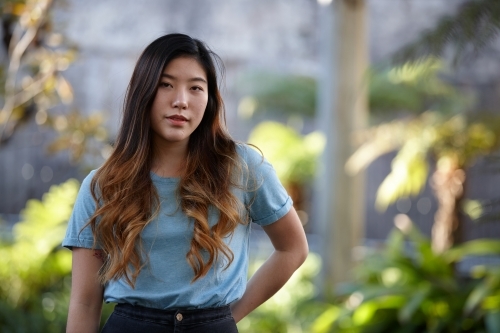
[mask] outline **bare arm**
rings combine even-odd
[[[72,279],[72,284],[66,333],[91,332],[98,332],[99,328],[103,298],[103,288],[98,279],[98,272],[103,264],[103,259],[98,255],[101,253],[90,249],[80,248],[73,248]]]
[[[234,319],[237,322],[247,315],[277,292],[288,280],[295,271],[306,259],[308,252],[308,246],[304,231],[300,221],[293,206],[288,213],[276,222],[263,228],[269,237],[275,249],[273,253],[257,271],[248,282],[246,290],[241,299],[232,304],[231,308]]]

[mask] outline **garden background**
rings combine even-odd
[[[142,1],[2,0],[0,6],[2,38],[0,44],[0,332],[64,332],[70,287],[71,253],[60,245],[81,179],[108,157],[119,123],[121,103],[136,59],[147,44],[164,33],[183,32],[201,39],[223,58],[226,68],[223,90],[229,130],[236,139],[257,144],[272,164],[293,198],[309,239],[311,255],[285,288],[239,324],[240,332],[500,332],[500,238],[499,210],[500,204],[498,150],[500,142],[500,1],[494,0],[285,0]],[[261,229],[255,227],[252,234],[252,270],[256,269],[272,249]],[[105,305],[103,322],[113,306]]]

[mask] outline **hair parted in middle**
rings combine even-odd
[[[194,272],[194,281],[206,275],[213,264],[223,256],[227,258],[230,266],[234,255],[222,239],[231,234],[238,225],[247,221],[243,205],[232,192],[231,188],[240,186],[237,173],[242,171],[243,165],[236,153],[236,144],[229,135],[225,125],[224,107],[217,83],[217,71],[215,64],[223,71],[221,59],[200,41],[183,34],[169,34],[155,40],[143,51],[136,64],[125,98],[122,121],[112,154],[92,179],[91,190],[97,208],[88,223],[94,236],[94,246],[99,245],[108,257],[99,275],[102,283],[115,279],[123,278],[133,287],[140,272],[146,263],[141,258],[142,247],[140,241],[140,235],[145,226],[157,216],[160,203],[158,195],[150,177],[153,149],[150,110],[158,88],[164,68],[173,60],[180,57],[191,57],[200,64],[206,73],[208,90],[208,102],[201,122],[189,138],[186,165],[180,180],[178,190],[181,210],[194,222],[194,232],[189,252],[185,255]],[[219,221],[211,228],[208,222],[208,212],[211,205],[219,211]]]

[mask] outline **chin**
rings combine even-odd
[[[182,137],[168,137],[163,139],[168,143],[180,143],[186,141],[186,143],[188,138]]]

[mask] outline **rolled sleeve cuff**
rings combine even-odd
[[[275,222],[284,216],[288,213],[293,204],[291,197],[288,197],[287,200],[284,205],[272,214],[266,217],[256,220],[251,221],[255,223],[256,223],[262,226],[270,225],[271,224]]]
[[[62,246],[72,250],[73,247],[86,248],[90,249],[94,248],[94,243],[92,239],[76,238],[65,238],[62,243]],[[101,249],[100,247],[96,245],[94,249]]]

